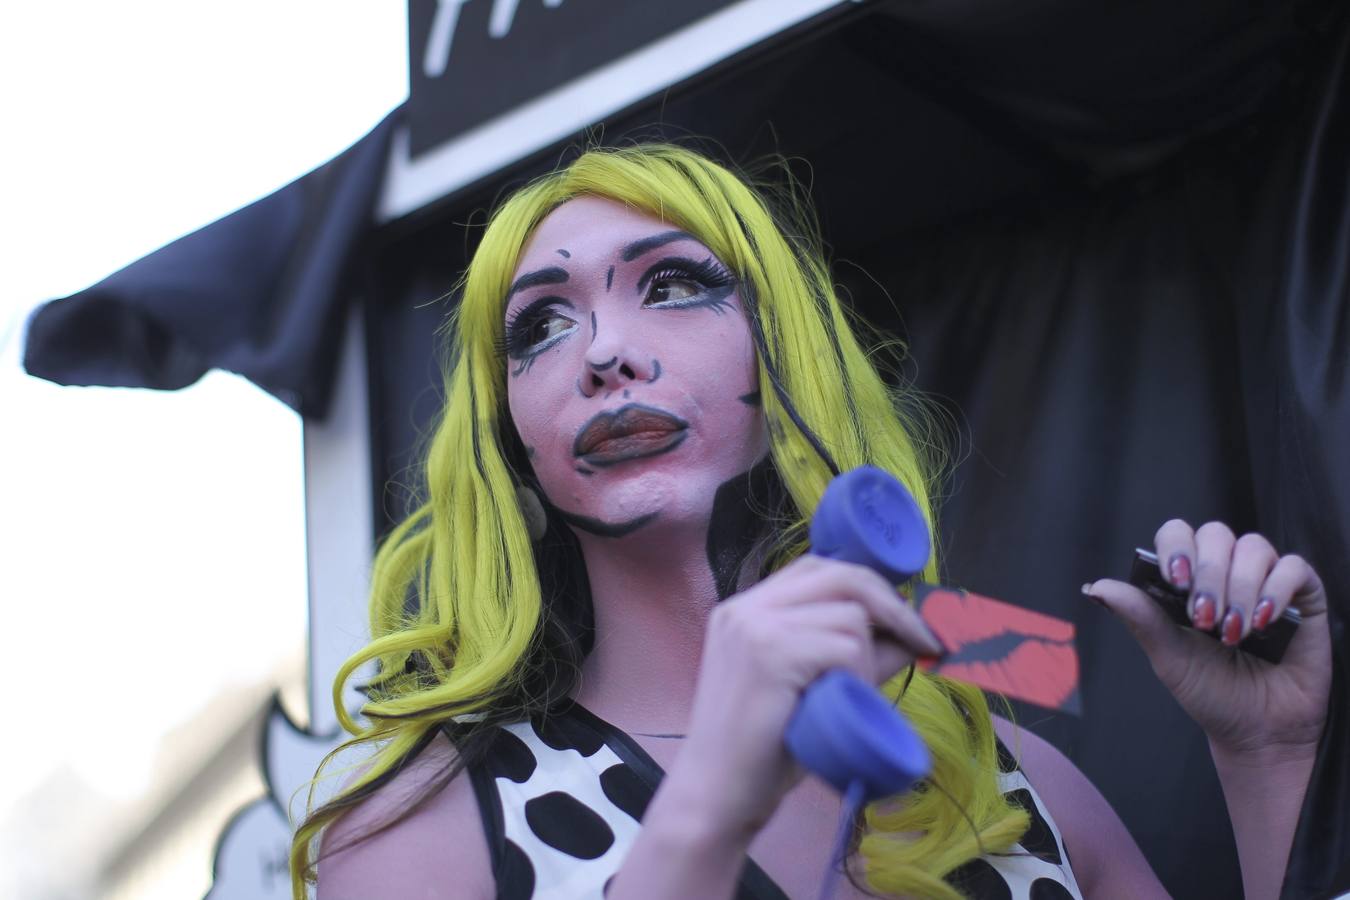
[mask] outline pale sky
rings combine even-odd
[[[116,800],[143,790],[160,737],[224,688],[259,680],[304,640],[306,620],[300,423],[287,408],[237,377],[215,374],[181,393],[57,386],[25,376],[19,366],[21,322],[35,303],[73,293],[162,245],[278,188],[344,150],[405,98],[407,89],[405,0],[239,0],[228,4],[164,0],[5,3],[0,18],[0,257],[0,609],[0,656],[7,671],[0,823],[18,798],[64,767]]]

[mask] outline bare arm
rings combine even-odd
[[[1070,856],[1075,877],[1085,897],[1094,900],[1117,898],[1124,900],[1144,900],[1169,896],[1118,816],[1101,794],[1074,764],[1049,743],[1001,718],[994,717],[995,731],[1014,755],[1059,828]]]
[[[1316,753],[1307,752],[1291,756],[1278,749],[1243,754],[1225,750],[1211,742],[1211,750],[1223,790],[1241,862],[1245,896],[1253,899],[1278,897]]]
[[[317,900],[366,900],[373,897],[396,897],[418,900],[452,895],[473,900],[491,900],[496,893],[489,852],[472,786],[464,772],[411,815],[366,840],[359,839],[393,817],[428,789],[452,761],[453,751],[445,738],[439,736],[412,765],[354,810],[324,832],[318,867]]]
[[[1267,539],[1255,533],[1236,537],[1223,523],[1209,522],[1197,529],[1177,518],[1162,525],[1154,540],[1171,584],[1188,592],[1192,628],[1177,628],[1144,593],[1128,584],[1104,578],[1083,587],[1125,622],[1148,655],[1156,674],[1208,737],[1237,842],[1245,895],[1253,900],[1278,897],[1283,882],[1288,855],[1328,708],[1332,662],[1325,589],[1315,570],[1298,555],[1280,556]],[[1234,649],[1244,636],[1273,622],[1292,605],[1303,619],[1278,666]]]

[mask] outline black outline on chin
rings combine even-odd
[[[560,517],[568,524],[591,535],[606,538],[620,538],[632,533],[657,518],[657,512],[652,512],[625,522],[611,523],[597,519],[568,512],[555,506],[554,508]]]

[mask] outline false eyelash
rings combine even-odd
[[[505,322],[501,336],[495,340],[494,345],[498,356],[512,358],[529,348],[521,345],[522,336],[536,319],[549,309],[556,306],[566,306],[570,308],[571,304],[552,296],[544,296],[537,299],[511,313]]]
[[[644,287],[654,281],[675,278],[683,278],[695,281],[709,288],[723,287],[735,283],[736,277],[711,256],[698,263],[683,259],[668,259],[658,263],[659,268],[650,272],[642,279]]]

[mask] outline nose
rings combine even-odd
[[[659,372],[659,362],[637,348],[630,336],[625,335],[615,323],[603,323],[598,328],[593,318],[591,343],[585,355],[579,385],[582,393],[588,397],[619,390],[635,382],[651,382]]]

